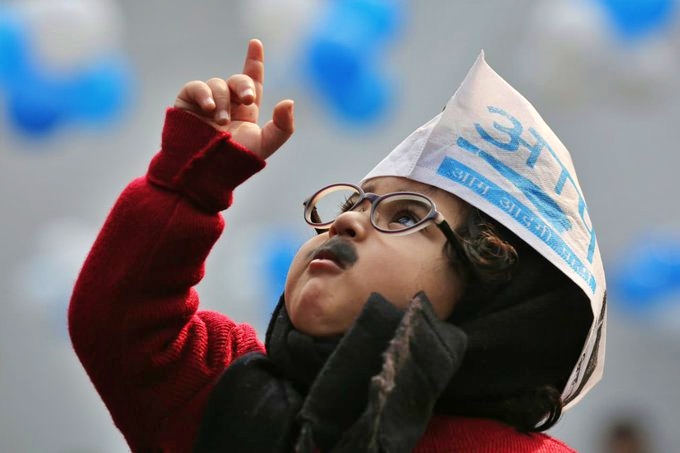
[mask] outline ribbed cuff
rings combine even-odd
[[[149,181],[164,188],[181,193],[199,207],[210,212],[218,212],[230,206],[234,188],[266,166],[265,161],[240,144],[233,141],[230,133],[219,131],[192,114],[177,108],[170,108],[167,112],[162,138],[161,151],[152,159],[147,176]]]

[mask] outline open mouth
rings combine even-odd
[[[358,256],[354,244],[337,236],[330,239],[311,253],[311,260],[327,260],[332,262],[340,268],[345,269],[356,263]]]
[[[312,260],[329,260],[333,262],[342,269],[345,269],[346,265],[333,251],[327,248],[321,248],[316,251],[312,256]]]

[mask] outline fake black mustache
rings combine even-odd
[[[329,258],[336,262],[344,269],[352,266],[358,259],[358,255],[355,247],[353,243],[339,236],[334,236],[319,247],[313,250],[310,254],[310,259],[322,256]]]

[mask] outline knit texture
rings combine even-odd
[[[146,177],[134,180],[122,193],[110,213],[82,269],[74,289],[69,310],[69,329],[74,348],[85,369],[133,452],[189,452],[194,442],[207,398],[217,379],[231,363],[250,352],[265,352],[251,326],[236,323],[220,313],[198,310],[199,298],[194,288],[203,277],[206,257],[224,229],[224,220],[218,212],[231,204],[234,188],[265,166],[263,161],[232,140],[228,133],[219,132],[186,112],[171,108],[167,114],[161,150],[153,159]],[[542,434],[525,435],[494,421],[449,417],[433,417],[415,452],[574,452],[563,444]]]
[[[190,451],[205,400],[214,381],[233,360],[250,351],[265,351],[251,326],[237,324],[219,313],[198,310],[199,299],[194,287],[203,277],[205,259],[224,228],[223,217],[216,211],[227,207],[236,184],[264,166],[264,162],[232,141],[229,134],[219,133],[196,118],[182,111],[173,109],[168,111],[161,152],[153,159],[148,177],[135,180],[124,191],[113,208],[86,261],[74,289],[69,311],[69,330],[76,353],[133,451]],[[217,160],[216,165],[192,165],[202,159]],[[185,187],[190,181],[202,181],[200,185]],[[201,176],[191,174],[200,169]]]
[[[414,453],[443,453],[447,452],[476,453],[578,453],[564,443],[545,434],[538,433],[526,434],[520,433],[513,428],[496,421],[487,419],[439,416],[434,416],[430,421],[429,425],[418,446],[414,449]]]

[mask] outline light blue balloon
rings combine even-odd
[[[19,16],[8,8],[0,8],[0,89],[8,90],[25,80],[27,74],[30,70],[28,36],[25,25]]]
[[[372,29],[374,36],[387,40],[396,37],[404,22],[405,11],[404,0],[338,0],[348,9],[352,8],[361,12],[365,19]]]
[[[397,0],[334,0],[330,5],[325,16],[319,20],[314,34],[321,35],[354,47],[360,52],[374,52],[378,46],[396,37],[404,21],[404,8],[403,1]]]

